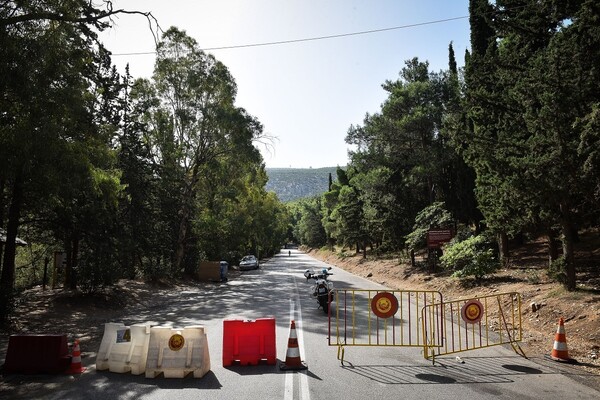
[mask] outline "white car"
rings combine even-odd
[[[258,269],[259,267],[259,263],[257,258],[253,255],[248,255],[243,257],[239,264],[239,269],[242,270],[247,270]]]

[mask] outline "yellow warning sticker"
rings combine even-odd
[[[461,310],[461,315],[463,320],[468,323],[474,324],[480,321],[483,315],[483,305],[477,300],[474,299],[469,301],[464,304]]]
[[[185,340],[183,336],[179,334],[175,334],[170,337],[168,344],[171,351],[177,351],[181,350],[184,346],[185,342]]]
[[[376,316],[380,318],[388,318],[392,316],[397,312],[398,308],[398,301],[396,297],[392,293],[386,292],[382,292],[373,297],[371,303],[371,307]]]

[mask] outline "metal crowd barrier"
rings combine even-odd
[[[338,358],[343,364],[344,358],[344,348],[348,346],[382,346],[405,347],[424,347],[423,334],[423,326],[420,321],[422,308],[430,304],[441,303],[443,299],[441,293],[436,291],[401,290],[337,289],[335,293],[336,308],[330,311],[329,326],[329,346],[338,346]],[[393,314],[386,318],[378,316],[374,307],[378,296],[387,292],[390,297],[385,301],[393,303],[395,298],[397,309]]]

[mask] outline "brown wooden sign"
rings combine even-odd
[[[454,233],[452,229],[430,229],[427,233],[427,248],[440,248],[442,244],[450,241],[454,237]]]

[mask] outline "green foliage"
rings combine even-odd
[[[16,267],[15,282],[14,288],[19,291],[33,286],[42,284],[43,278],[45,258],[49,257],[48,274],[48,278],[47,285],[50,281],[53,264],[53,258],[52,249],[46,245],[35,243],[28,243],[28,245],[18,247],[15,260]]]
[[[416,217],[412,232],[406,236],[406,246],[410,249],[418,249],[426,247],[426,235],[428,230],[432,227],[451,227],[454,223],[453,219],[450,213],[446,210],[443,202],[436,202],[420,211]]]
[[[398,227],[397,220],[403,218],[398,213],[398,209],[395,197],[391,194],[387,192],[387,187],[393,178],[393,173],[389,168],[381,167],[364,172],[355,172],[351,180],[352,185],[357,188],[363,206],[364,224],[364,232],[369,242],[374,244],[379,248],[386,248],[390,250],[399,248],[402,245],[398,239]]]
[[[538,271],[531,269],[533,270],[528,270],[527,273],[526,279],[529,283],[534,284],[540,284],[541,282],[541,278],[539,273],[538,272]]]
[[[300,239],[300,243],[315,248],[319,248],[325,245],[327,241],[325,230],[321,222],[321,203],[320,198],[314,198],[301,201],[300,204],[300,214],[301,216],[298,222],[296,232],[296,237]]]
[[[456,272],[452,275],[461,278],[472,276],[478,279],[482,278],[487,274],[494,273],[499,267],[499,263],[494,255],[494,251],[488,247],[488,239],[483,235],[477,235],[469,238],[463,241],[452,243],[444,247],[444,253],[440,259],[442,266]]]
[[[252,253],[260,257],[273,254],[285,241],[289,217],[285,209],[274,195],[265,191],[267,177],[259,152],[252,144],[262,136],[262,125],[243,109],[234,106],[236,90],[235,83],[225,65],[201,50],[195,40],[176,28],[170,28],[164,35],[159,47],[157,62],[152,80],[139,80],[134,83],[131,93],[129,129],[123,136],[123,149],[133,153],[123,153],[122,163],[127,167],[125,177],[129,185],[135,185],[136,191],[129,192],[133,214],[150,218],[150,225],[136,218],[131,220],[131,229],[125,259],[138,263],[143,274],[155,277],[179,275],[182,270],[191,275],[200,260],[227,260],[234,264],[243,254]],[[143,233],[147,239],[142,246],[136,245],[138,234]]]
[[[66,2],[12,2],[0,5],[0,24],[16,16],[30,15],[31,19],[3,26],[0,36],[0,108],[3,120],[0,129],[0,156],[1,162],[0,177],[2,190],[0,205],[10,204],[7,225],[17,231],[22,220],[33,220],[32,224],[45,240],[49,231],[53,234],[55,243],[60,242],[73,246],[75,242],[81,242],[82,248],[99,237],[90,231],[109,232],[115,219],[115,204],[119,194],[118,173],[114,173],[112,141],[119,119],[116,109],[119,89],[118,79],[102,46],[96,42],[96,35],[90,27],[102,25],[90,22],[89,26],[84,23],[51,22],[40,16],[52,10],[66,20],[98,14],[94,6],[85,2],[73,0]],[[8,288],[15,284],[15,268],[14,249],[9,244],[4,255],[2,270],[2,286]],[[78,257],[70,257],[67,267],[68,286],[75,286],[72,275]],[[0,222],[4,224],[4,208],[0,212]]]
[[[567,281],[567,277],[566,273],[567,265],[566,260],[564,256],[561,256],[551,262],[547,271],[547,274],[549,278],[566,286]]]
[[[331,214],[331,218],[336,221],[336,229],[334,235],[338,242],[344,246],[359,246],[364,243],[365,238],[364,215],[363,204],[360,198],[358,190],[351,186],[342,186],[339,193],[337,205]]]
[[[352,254],[351,254],[347,252],[342,250],[338,252],[337,255],[339,258],[343,259],[347,258],[352,257]]]
[[[362,125],[350,127],[345,141],[354,146],[350,166],[336,169],[337,182],[329,182],[330,169],[304,170],[304,176],[279,193],[279,198],[317,195],[285,207],[271,190],[263,162],[253,143],[263,135],[261,122],[236,105],[236,83],[225,65],[202,51],[196,41],[178,28],[168,28],[159,44],[155,72],[151,79],[120,78],[112,67],[109,55],[97,42],[94,30],[109,26],[109,20],[97,21],[103,9],[83,0],[3,2],[0,13],[0,224],[11,236],[27,234],[29,256],[11,244],[2,246],[2,294],[40,281],[41,255],[56,248],[68,251],[67,282],[91,292],[118,279],[140,276],[151,279],[176,276],[193,269],[202,258],[232,260],[246,253],[273,254],[286,239],[317,247],[339,245],[366,248],[369,243],[380,251],[423,247],[427,229],[456,222],[481,229],[482,217],[491,234],[543,230],[560,226],[566,255],[549,267],[549,275],[574,290],[576,274],[572,232],[581,225],[597,225],[600,220],[599,115],[600,6],[591,0],[575,2],[523,2],[474,0],[470,1],[471,46],[464,72],[457,68],[453,47],[449,46],[449,71],[430,72],[428,63],[414,58],[406,62],[397,79],[382,84],[387,96],[378,113],[366,116]],[[487,238],[458,236],[446,250],[447,265],[459,275],[481,277],[498,266]],[[47,12],[56,13],[60,18],[39,18]],[[68,22],[82,16],[92,19],[79,23]],[[270,184],[282,186],[274,174]],[[17,24],[13,18],[31,15]],[[288,176],[296,170],[280,170]]]
[[[427,231],[429,230],[429,227],[414,227],[412,232],[406,236],[406,247],[409,249],[418,249],[423,248],[427,245],[426,240]]]
[[[466,105],[469,121],[462,133],[458,132],[455,138],[468,163],[477,173],[477,198],[487,226],[494,231],[514,234],[525,229],[546,229],[553,226],[561,226],[565,254],[567,287],[575,289],[576,271],[571,232],[581,223],[589,221],[589,210],[597,210],[597,192],[589,189],[598,187],[597,175],[590,166],[598,136],[590,130],[600,97],[598,93],[599,72],[595,65],[599,56],[600,36],[597,26],[600,9],[594,1],[548,3],[542,4],[532,1],[523,2],[522,6],[507,12],[505,8],[513,3],[503,1],[492,4],[480,0],[471,2],[472,40],[473,55],[467,67]]]
[[[409,238],[409,247],[424,247],[425,231],[430,225],[415,225],[415,218],[423,209],[436,202],[444,202],[450,214],[466,223],[479,223],[473,192],[474,174],[464,163],[449,139],[448,126],[463,127],[460,110],[460,87],[458,70],[447,73],[430,73],[428,63],[414,58],[406,62],[398,80],[385,82],[383,88],[389,93],[379,113],[366,116],[362,126],[351,126],[346,137],[346,142],[355,145],[357,150],[351,153],[351,163],[347,169],[352,172],[352,185],[359,189],[363,207],[364,223],[369,243],[384,244],[392,250],[403,248],[405,237],[413,231]],[[450,111],[454,112],[453,119],[445,117]]]
[[[60,249],[67,252],[66,287],[91,293],[122,278],[162,279],[181,276],[182,270],[191,270],[203,259],[234,261],[250,251],[266,257],[276,252],[285,240],[291,215],[275,195],[264,190],[267,179],[262,159],[253,142],[261,138],[263,125],[243,109],[235,106],[236,85],[227,68],[212,56],[202,52],[195,40],[174,27],[166,31],[158,47],[157,62],[152,80],[134,80],[127,74],[122,80],[112,67],[109,55],[97,42],[92,28],[106,27],[109,23],[97,22],[100,10],[88,2],[73,0],[65,2],[11,2],[0,6],[0,110],[0,225],[12,234],[26,235],[29,247],[16,251],[14,246],[0,246],[3,292],[40,283],[43,263],[36,254]],[[34,10],[32,20],[2,24]],[[58,9],[56,22],[39,17]],[[68,23],[83,13],[90,22]],[[29,221],[25,233],[20,225],[23,220]]]

